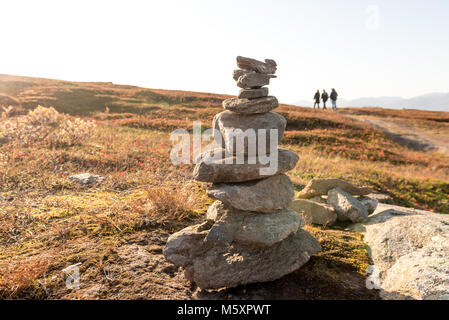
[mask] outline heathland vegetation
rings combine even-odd
[[[0,293],[0,297],[67,298],[165,298],[188,297],[192,291],[163,259],[160,251],[168,234],[200,219],[211,201],[204,193],[206,184],[191,181],[192,165],[173,166],[169,159],[171,131],[178,128],[192,129],[192,122],[200,120],[205,129],[210,127],[213,115],[222,110],[221,101],[229,96],[216,94],[150,89],[107,83],[83,83],[0,75]],[[368,185],[378,192],[390,195],[392,203],[449,214],[449,156],[434,152],[416,151],[400,144],[375,127],[354,119],[351,115],[367,114],[417,123],[425,130],[438,130],[439,134],[449,136],[449,113],[440,112],[375,109],[347,109],[335,113],[283,105],[277,111],[289,121],[282,146],[299,154],[300,159],[295,169],[289,173],[298,191],[313,177],[338,177],[360,185]],[[349,234],[337,228],[325,233],[319,228],[308,226],[309,230],[319,239],[324,250],[305,267],[296,274],[310,298],[331,297],[376,297],[365,289],[362,275],[369,261],[363,244],[356,234]],[[81,291],[66,290],[62,268],[81,262],[83,287]],[[107,178],[100,184],[88,187],[68,181],[68,177],[79,172],[90,172]],[[349,280],[358,290],[346,290],[344,282],[337,285],[333,280],[343,270],[355,276]],[[321,287],[306,286],[314,280],[320,279]],[[142,259],[141,246],[152,255]],[[146,265],[139,267],[137,259]]]

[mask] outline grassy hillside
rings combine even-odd
[[[200,120],[209,128],[213,115],[222,111],[221,102],[227,95],[139,88],[108,83],[83,83],[0,75],[0,104],[5,105],[0,123],[0,157],[0,297],[62,298],[191,298],[192,290],[162,257],[161,250],[168,234],[200,219],[212,200],[204,195],[207,184],[191,181],[192,165],[173,166],[169,159],[171,130],[181,128],[191,129],[193,120]],[[449,158],[441,154],[414,151],[402,146],[374,127],[353,119],[348,114],[366,112],[387,117],[412,117],[411,112],[404,115],[396,110],[348,109],[335,113],[283,105],[276,111],[287,117],[288,125],[282,145],[299,153],[300,159],[295,169],[289,173],[298,190],[313,177],[339,177],[358,184],[370,185],[377,191],[391,195],[394,203],[449,214]],[[318,279],[323,286],[317,289],[314,282],[305,281],[303,290],[313,290],[312,298],[353,298],[355,293],[360,297],[373,298],[373,293],[364,291],[364,271],[369,261],[359,237],[336,230],[326,234],[321,229],[310,226],[309,230],[318,237],[325,250],[312,261],[316,268],[305,268],[294,276],[300,279]],[[69,291],[63,286],[61,269],[80,262],[83,286],[81,291]],[[70,175],[86,171],[106,177],[105,182],[91,188],[79,186],[67,180]],[[449,121],[449,114],[415,111],[412,120],[443,126]],[[350,283],[337,284],[334,280],[342,271],[350,274]],[[58,112],[43,108],[31,113],[39,105],[55,108]],[[145,257],[145,265],[135,265]],[[359,289],[344,290],[345,286]]]
[[[57,111],[79,116],[92,116],[109,108],[111,113],[125,113],[137,115],[146,114],[150,111],[159,110],[172,106],[180,107],[185,106],[191,108],[216,106],[228,96],[214,94],[139,88],[134,86],[122,85],[116,85],[112,83],[86,82],[72,82],[47,79],[0,75],[0,103],[8,105],[8,99],[14,101],[13,105],[19,105],[26,109],[34,109],[36,105],[53,106]]]
[[[315,111],[311,109],[283,105],[277,110],[289,120],[287,130],[283,143],[298,152],[302,157],[293,175],[300,185],[313,177],[337,176],[357,183],[370,184],[379,191],[391,194],[395,203],[448,213],[449,207],[447,196],[449,192],[447,184],[449,164],[447,157],[440,154],[432,154],[414,151],[400,145],[372,126],[354,120],[346,115],[370,115],[419,122],[424,126],[431,128],[437,127],[442,135],[449,132],[449,113],[442,112],[393,110],[374,108],[344,109],[338,113]],[[205,93],[152,89],[106,83],[73,82],[12,76],[0,75],[0,103],[15,106],[13,114],[24,114],[38,105],[54,107],[57,111],[76,116],[94,118],[100,126],[131,128],[166,132],[179,128],[191,129],[192,121],[201,120],[205,126],[210,126],[213,115],[221,111],[221,101],[229,96]],[[99,170],[93,165],[84,169]],[[92,159],[85,163],[96,163]]]

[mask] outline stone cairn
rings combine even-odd
[[[321,250],[318,241],[307,232],[301,228],[305,223],[300,214],[288,207],[294,196],[294,189],[290,178],[284,173],[294,168],[299,158],[294,152],[277,147],[286,127],[286,119],[280,115],[269,111],[278,107],[278,100],[273,96],[268,96],[268,85],[277,68],[275,61],[267,59],[263,62],[239,56],[237,60],[238,70],[233,71],[233,77],[241,89],[237,98],[223,100],[224,111],[214,116],[213,127],[220,136],[216,141],[221,143],[221,148],[202,154],[194,170],[194,178],[199,181],[214,183],[207,191],[207,195],[217,200],[209,207],[205,222],[188,227],[170,236],[164,249],[166,259],[176,265],[183,267],[186,278],[203,289],[215,289],[257,282],[272,281],[296,270],[306,263],[312,255]],[[278,129],[278,135],[275,148],[267,143],[266,152],[277,152],[277,170],[270,175],[263,175],[260,170],[269,166],[266,162],[259,161],[257,156],[248,155],[248,139],[243,146],[244,163],[238,164],[236,160],[239,150],[234,149],[236,136],[231,133],[236,129],[241,129],[243,133],[248,129],[254,129],[257,135],[258,129],[266,129],[267,141],[270,141],[269,129]],[[216,160],[209,158],[220,152],[225,158]],[[224,153],[230,149],[233,153]]]

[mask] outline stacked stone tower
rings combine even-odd
[[[270,111],[278,107],[278,100],[273,96],[268,96],[268,85],[277,68],[275,61],[267,59],[263,62],[239,56],[237,60],[238,70],[233,71],[233,77],[241,89],[237,98],[228,99],[223,102],[224,111],[215,116],[213,122],[216,141],[222,148],[202,155],[194,171],[194,178],[199,181],[212,182],[212,186],[207,190],[207,194],[216,200],[208,210],[206,221],[201,224],[188,227],[170,236],[164,251],[165,258],[174,264],[184,268],[186,278],[204,289],[212,289],[237,286],[242,284],[275,280],[297,269],[307,262],[312,254],[320,251],[320,245],[309,233],[301,229],[305,222],[298,213],[287,208],[294,197],[293,184],[285,173],[294,168],[299,157],[291,151],[278,148],[278,144],[282,139],[286,124],[285,117]],[[252,129],[256,133],[251,138],[248,134]]]

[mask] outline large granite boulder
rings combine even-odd
[[[298,269],[309,260],[311,256],[321,250],[319,243],[315,238],[301,228],[306,222],[296,211],[287,208],[294,197],[293,184],[284,172],[294,168],[298,160],[298,156],[292,152],[278,148],[286,126],[286,119],[280,115],[269,111],[279,106],[276,97],[268,97],[268,89],[262,87],[268,84],[276,70],[276,62],[267,58],[265,62],[243,57],[237,57],[237,64],[243,70],[234,70],[233,77],[241,89],[238,98],[225,100],[222,105],[227,110],[216,115],[213,120],[214,138],[219,148],[200,155],[195,161],[194,179],[215,183],[206,191],[208,195],[217,200],[209,209],[204,223],[186,228],[170,236],[164,249],[164,254],[167,260],[184,269],[185,277],[203,289],[214,289],[275,280]]]
[[[297,232],[298,228],[304,226],[305,222],[297,212],[287,209],[271,213],[258,213],[238,210],[228,206],[220,201],[216,201],[213,205],[209,207],[207,218],[215,222],[206,237],[205,241],[214,243],[214,245],[230,245],[235,242],[237,243],[258,246],[271,246],[287,238],[288,236]]]
[[[269,153],[271,145],[270,132],[271,129],[277,129],[277,138],[274,142],[273,149],[276,149],[282,139],[286,125],[286,119],[282,116],[276,113],[270,112],[262,114],[254,114],[248,115],[235,113],[230,111],[223,111],[215,116],[213,120],[213,128],[215,129],[215,133],[216,142],[222,147],[233,153],[233,154],[240,153],[248,154],[248,134],[252,133],[255,138],[255,144],[250,145],[255,148],[255,154],[258,154],[259,134],[259,130],[265,129],[265,135],[263,135],[261,130],[261,135],[265,140],[266,153]],[[237,150],[238,143],[240,140],[243,146]]]
[[[340,221],[348,221],[357,222],[364,221],[368,216],[368,212],[362,203],[348,193],[344,191],[337,187],[337,188],[330,190],[328,193],[327,203],[334,208],[337,215],[337,219]]]
[[[289,204],[289,208],[299,213],[303,213],[304,216],[311,218],[311,223],[315,224],[327,226],[333,225],[337,219],[337,215],[333,207],[326,204],[321,203],[303,199],[298,199],[293,201]]]
[[[328,191],[337,187],[346,192],[352,195],[364,195],[368,194],[372,192],[369,187],[359,187],[352,184],[344,180],[340,179],[333,178],[321,179],[314,178],[306,185],[304,189],[299,192],[296,197],[299,199],[309,199],[316,196],[325,195],[329,192]]]
[[[266,168],[271,164],[261,164],[258,157],[250,158],[246,157],[243,164],[238,164],[235,156],[230,159],[225,157],[223,149],[216,149],[209,153],[202,154],[201,158],[195,167],[193,175],[194,179],[199,181],[220,183],[225,182],[241,182],[255,180],[268,177],[261,169]],[[299,158],[297,154],[289,150],[283,149],[278,149],[277,164],[277,169],[273,174],[273,175],[286,172],[294,168]],[[222,159],[213,160],[216,153],[221,153]]]
[[[449,216],[420,210],[379,203],[374,213],[365,222],[356,224],[351,227],[354,231],[363,232],[364,240],[369,247],[369,252],[374,263],[369,280],[371,286],[380,290],[381,297],[385,299],[449,299]]]
[[[271,111],[279,106],[278,100],[273,96],[264,97],[255,99],[245,99],[233,98],[227,99],[223,101],[223,105],[224,109],[234,112],[242,114],[254,114],[265,113]]]
[[[239,210],[269,213],[278,210],[286,209],[294,197],[294,187],[289,177],[284,174],[280,174],[268,178],[254,181],[238,183],[215,184],[207,190],[207,195]]]
[[[184,267],[184,273],[187,279],[195,283],[202,289],[216,289],[224,287],[234,287],[239,285],[258,282],[273,281],[296,270],[306,263],[312,255],[321,250],[318,241],[307,232],[301,229],[280,242],[268,247],[252,246],[235,244],[228,246],[213,246],[211,242],[204,241],[207,234],[204,229],[207,224],[190,227],[170,236],[164,250],[164,254],[167,260],[179,266]]]

